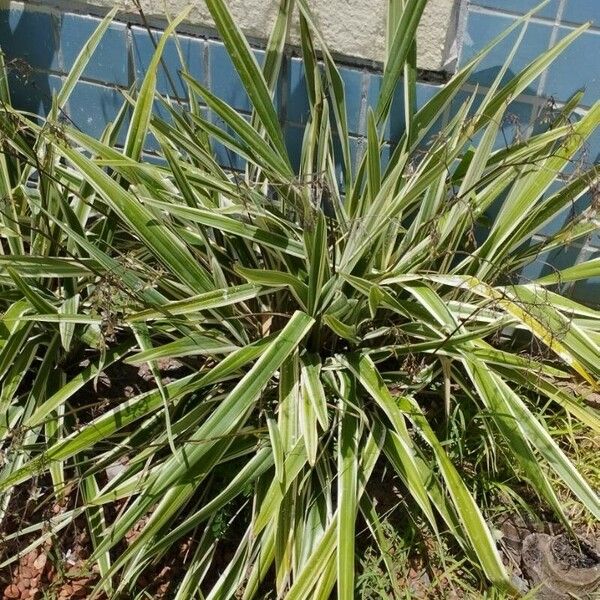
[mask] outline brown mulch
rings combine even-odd
[[[97,568],[90,566],[87,560],[93,551],[92,543],[87,533],[87,521],[82,515],[57,535],[29,552],[24,552],[43,532],[38,531],[0,542],[0,562],[15,556],[19,558],[0,570],[0,600],[36,600],[44,598],[62,600],[90,597],[100,578]],[[86,385],[71,401],[77,423],[86,423],[126,399],[155,387],[154,377],[146,366],[139,368],[117,363],[100,375],[97,382]],[[44,522],[79,503],[76,486],[67,489],[60,503],[52,500],[45,492],[43,496],[39,490],[52,490],[52,484],[48,477],[42,477],[34,483],[28,482],[17,486],[13,492],[6,516],[0,526],[0,537],[14,534],[35,523]],[[156,600],[167,598],[173,585],[184,573],[186,557],[192,541],[188,540],[160,563],[150,567],[147,574],[143,573],[138,582],[138,589],[145,589]],[[181,362],[174,360],[159,360],[158,366],[165,384],[188,372]],[[136,539],[145,523],[143,519],[114,550],[115,557]],[[113,521],[122,503],[104,507],[108,525]],[[106,594],[98,593],[97,600],[106,600]],[[86,366],[85,361],[77,365],[76,371]],[[106,474],[106,481],[110,477],[109,468]],[[41,495],[32,495],[32,489]]]

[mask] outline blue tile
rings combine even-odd
[[[506,109],[494,146],[495,151],[496,150],[509,146],[521,140],[526,136],[533,112],[533,105],[522,102],[512,102]],[[470,97],[472,93],[460,91],[451,104],[451,114],[455,114]],[[484,98],[484,94],[477,94],[469,112],[469,116],[474,115]],[[481,129],[471,140],[472,143],[475,147],[481,139],[485,130]]]
[[[27,10],[17,7],[0,11],[0,45],[6,56],[10,69],[13,62],[12,68],[24,70],[28,67],[45,70],[58,70],[59,64],[55,34],[55,18],[49,13]]]
[[[593,277],[576,283],[571,295],[572,298],[580,302],[593,306],[597,308],[600,301],[600,277]]]
[[[544,91],[547,96],[553,96],[556,100],[565,101],[576,91],[580,89],[585,89],[585,94],[583,100],[583,104],[590,105],[600,97],[600,33],[588,32],[583,34],[568,46],[554,62],[550,65]],[[573,30],[561,27],[559,31],[559,39],[563,38]]]
[[[567,0],[565,8],[562,17],[562,22],[566,21],[578,24],[582,24],[591,20],[594,26],[599,27],[600,25],[600,2],[597,0]]]
[[[153,105],[153,115],[168,125],[174,126],[174,118],[170,110],[166,107],[164,103],[156,99]],[[160,144],[154,135],[150,132],[147,137],[144,144],[144,151],[155,155],[163,152]],[[189,104],[180,100],[167,100],[167,102],[178,114],[189,113]],[[205,106],[200,108],[201,116],[206,120],[208,111]],[[171,138],[172,143],[177,143],[176,139]],[[184,154],[187,151],[183,150]]]
[[[417,83],[417,91],[416,98],[417,108],[420,109],[439,92],[442,88],[442,86],[437,86],[432,84],[422,83]]]
[[[302,152],[302,148],[305,128],[300,126],[290,125],[285,126],[285,141],[288,154],[294,171],[299,171]]]
[[[540,4],[540,0],[471,0],[471,4],[493,9],[521,14],[525,14]],[[560,0],[553,0],[541,10],[537,12],[535,16],[544,18],[555,19],[559,6]],[[580,0],[574,0],[577,2]]]
[[[251,111],[251,103],[238,74],[223,44],[218,42],[209,42],[210,86],[212,92],[235,109],[247,112]],[[254,53],[260,65],[264,57],[264,51],[255,50]]]
[[[442,87],[424,83],[417,83],[416,100],[416,107],[418,111],[441,90]],[[424,143],[427,145],[430,141],[438,135],[443,128],[445,123],[445,117],[443,116],[438,118],[431,127],[427,135],[424,139]]]
[[[180,74],[183,67],[180,58],[175,40],[173,38],[167,41],[157,75],[157,90],[159,94],[185,98],[187,94],[185,84]],[[136,82],[140,85],[146,73],[155,51],[155,46],[147,30],[139,27],[132,27],[132,47]],[[186,67],[191,76],[202,84],[206,84],[206,78],[204,66],[204,59],[205,41],[187,36],[178,35],[178,40]],[[154,40],[159,41],[161,33],[154,32]]]
[[[116,84],[124,86],[128,86],[128,68],[126,30],[126,26],[121,23],[113,22],[107,30],[83,73],[83,77],[106,83]],[[61,48],[65,70],[69,71],[84,45],[96,30],[102,20],[82,15],[70,14],[63,14],[59,30]]]
[[[155,154],[145,153],[142,156],[142,162],[147,163],[154,165],[163,167],[167,166],[167,162],[163,156],[159,156]]]
[[[116,89],[86,82],[79,82],[74,89],[69,102],[69,110],[71,118],[77,127],[92,137],[99,138],[102,134],[107,124],[115,119],[125,100],[120,92]]]
[[[397,142],[405,131],[404,96],[403,84],[402,80],[400,80],[394,94],[390,111],[389,119],[384,132],[384,138],[386,141]],[[426,83],[417,83],[416,94],[416,104],[417,110],[421,108],[442,89],[438,86]],[[377,74],[372,74],[368,84],[367,105],[375,110],[377,104],[381,86],[381,75]],[[437,132],[441,127],[441,122],[437,124]],[[432,130],[436,129],[435,125]]]
[[[600,277],[592,277],[585,280],[580,281],[575,284],[572,295],[576,300],[593,305],[597,307],[600,302]],[[591,260],[600,258],[600,251],[584,257],[584,260]]]
[[[405,130],[405,118],[404,101],[402,81],[400,81],[395,91],[390,109],[389,118],[383,136],[386,141],[397,142],[401,137]],[[367,101],[367,105],[375,111],[378,103],[382,80],[381,74],[371,74],[368,84]]]
[[[229,170],[244,171],[246,164],[246,160],[237,153],[219,142],[211,135],[211,142],[214,155],[219,165]],[[231,136],[237,138],[233,130],[219,117],[210,110],[208,117],[214,124],[218,126]],[[244,116],[248,122],[249,117]]]
[[[212,144],[214,158],[218,164],[226,170],[239,171],[244,171],[246,164],[245,160],[237,154],[219,142],[213,141]]]
[[[340,67],[340,75],[343,81],[346,105],[348,128],[350,133],[359,134],[365,133],[360,126],[360,116],[363,96],[362,92],[363,84],[363,74],[360,70],[344,67]]]
[[[296,124],[304,125],[308,121],[310,114],[310,110],[303,63],[299,58],[292,58],[288,64],[286,121]]]
[[[159,118],[168,124],[172,124],[172,116],[166,107],[159,101],[155,100],[153,104],[153,115]],[[144,151],[154,153],[160,153],[161,147],[158,141],[152,133],[148,133],[144,145]]]
[[[338,184],[340,188],[340,192],[344,194],[344,179],[343,156],[341,145],[338,136],[334,134],[333,139],[333,146],[335,169]],[[349,141],[351,168],[354,174],[356,170],[357,163],[361,156],[364,150],[364,140],[360,138],[351,137]]]
[[[287,84],[287,111],[286,120],[292,123],[301,125],[307,123],[310,113],[308,96],[303,65],[300,59],[292,58],[289,64],[289,72]],[[343,82],[346,104],[348,128],[350,133],[357,134],[362,134],[360,121],[363,98],[363,78],[367,76],[362,70],[345,67],[340,67],[339,71]],[[333,111],[332,113],[332,124],[333,122]]]
[[[570,267],[577,263],[582,252],[582,248],[578,246],[572,245],[563,248],[559,248],[548,252],[543,252],[529,264],[523,268],[521,275],[521,282],[526,283],[553,273],[557,270],[561,270]]]
[[[494,148],[498,149],[512,145],[521,141],[527,136],[527,132],[533,112],[533,106],[529,104],[520,102],[512,102],[509,106],[504,116],[498,137],[495,144]]]
[[[580,216],[589,205],[589,198],[586,194],[567,206],[558,214],[540,228],[537,233],[544,236],[550,236],[555,234],[561,229]],[[548,198],[559,191],[563,187],[564,183],[559,181],[555,181],[544,196],[544,200]]]
[[[513,23],[514,18],[493,14],[469,11],[464,41],[460,58],[460,65],[464,65],[491,41]],[[503,79],[503,83],[508,81],[522,70],[534,59],[549,48],[552,26],[538,23],[530,23],[519,48],[508,70]],[[471,81],[488,86],[491,85],[514,46],[520,33],[520,27],[491,50],[487,56],[479,63]],[[524,93],[536,93],[538,80],[535,80]]]
[[[378,73],[375,73],[368,75],[369,81],[368,80],[367,99],[367,106],[371,108],[374,112],[375,111],[377,104],[381,87],[381,83],[382,75]]]
[[[381,169],[383,173],[386,170],[388,166],[393,152],[391,146],[388,144],[384,144],[381,151]]]
[[[46,115],[50,110],[52,103],[52,96],[62,87],[63,81],[60,77],[43,73],[32,73],[25,77],[20,75],[12,70],[8,77],[12,103],[15,108],[40,115]]]

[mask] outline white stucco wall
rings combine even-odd
[[[385,43],[385,17],[387,0],[309,0],[321,29],[333,52],[346,56],[371,61],[382,62]],[[429,0],[419,31],[419,68],[442,71],[453,58],[453,43],[456,32],[457,12],[460,0]],[[246,34],[254,38],[263,39],[267,37],[277,11],[278,0],[228,0],[228,4],[234,16]],[[140,0],[143,9],[148,16],[156,17],[165,16],[165,5],[172,16],[191,4],[195,5],[189,19],[193,24],[211,26],[212,21],[203,0]],[[133,0],[91,0],[88,4],[104,7],[120,6],[128,12],[136,12]],[[73,0],[74,4],[81,7],[82,1]],[[293,33],[291,42],[297,42],[297,36]]]

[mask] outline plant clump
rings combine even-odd
[[[598,258],[525,281],[522,268],[597,231],[594,206],[545,239],[538,235],[546,225],[590,192],[596,198],[600,167],[580,160],[585,141],[600,124],[600,102],[574,120],[581,94],[545,113],[546,127],[502,142],[503,124],[512,125],[510,105],[587,27],[576,28],[517,75],[507,77],[508,62],[488,90],[460,95],[481,60],[534,14],[526,15],[448,80],[424,106],[416,106],[415,32],[426,1],[390,2],[388,49],[379,98],[368,114],[363,153],[352,155],[343,80],[305,0],[283,0],[261,66],[222,0],[205,0],[253,107],[247,119],[182,70],[187,97],[182,104],[156,94],[157,74],[166,43],[186,14],[169,23],[143,81],[99,139],[89,137],[60,116],[77,82],[115,13],[111,12],[85,46],[44,120],[11,107],[9,89],[1,85],[0,347],[2,569],[8,574],[29,552],[43,553],[71,588],[92,598],[341,598],[426,594],[427,587],[452,597],[501,597],[520,593],[497,524],[503,513],[530,509],[571,531],[573,511],[590,521],[600,518],[597,475],[576,453],[600,433],[597,408],[587,401],[600,387],[600,312],[568,297],[568,285],[599,273]],[[274,99],[293,12],[298,12],[309,112],[299,156],[292,154]],[[405,132],[391,149],[383,140],[398,88],[405,94]],[[68,581],[63,564],[79,543],[78,579]],[[242,170],[226,169],[215,157],[224,146]],[[35,487],[35,497],[17,520],[18,499]],[[153,157],[144,152],[150,133],[161,149]],[[3,575],[9,599],[15,583]]]

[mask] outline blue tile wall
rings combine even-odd
[[[477,54],[491,41],[508,27],[514,23],[515,18],[504,14],[493,14],[485,12],[472,11],[468,17],[460,62],[464,64]],[[541,53],[547,50],[550,44],[552,32],[552,24],[536,23],[529,24],[521,42],[519,49],[503,79],[504,84],[525,67]],[[506,59],[517,41],[520,34],[520,28],[518,28],[491,50],[487,56],[480,62],[475,71],[472,81],[481,85],[490,86],[494,81]],[[537,94],[539,79],[528,88],[527,93]]]
[[[298,58],[291,58],[287,65],[288,69],[288,76],[285,85],[285,93],[287,97],[286,116],[286,121],[303,126],[307,123],[310,113],[308,94],[304,74],[303,62]]]
[[[73,91],[69,103],[69,115],[75,125],[88,135],[99,138],[102,134],[107,124],[112,123],[126,100],[118,89],[87,82],[80,80]]]
[[[23,62],[23,67],[28,66],[40,70],[60,70],[58,48],[59,44],[56,35],[56,16],[50,13],[16,9],[11,11],[4,10],[0,12],[0,38],[7,62]]]
[[[512,13],[522,15],[537,7],[541,2],[537,0],[472,0],[470,4],[486,8],[500,10],[504,12]],[[553,20],[556,18],[560,4],[560,0],[553,0],[547,5],[536,13],[536,17],[548,18]],[[579,0],[572,0],[575,2],[579,2]]]
[[[556,100],[564,102],[578,89],[585,90],[583,105],[588,106],[600,97],[600,61],[596,60],[600,53],[600,2],[596,0],[553,0],[537,14],[535,19],[529,23],[522,42],[511,66],[509,75],[519,71],[540,53],[559,41],[571,32],[575,26],[589,21],[592,27],[577,38],[550,66],[543,76],[526,90],[525,94],[534,97],[552,97]],[[538,4],[538,0],[467,0],[465,34],[461,42],[459,65],[464,64],[520,15],[532,9]],[[493,49],[477,68],[472,79],[473,83],[489,86],[503,61],[514,44],[520,32],[520,27]]]
[[[219,42],[208,41],[208,51],[210,75],[209,83],[211,90],[214,94],[234,108],[247,113],[251,112],[251,105],[250,100],[244,89],[239,76],[223,44]],[[264,57],[264,52],[256,49],[255,54],[258,64],[262,64]]]
[[[183,66],[180,59],[179,51],[181,51],[187,70],[192,77],[202,84],[206,86],[205,59],[206,44],[202,40],[192,38],[188,36],[179,36],[177,42],[172,38],[167,41],[163,54],[163,58],[157,74],[157,90],[160,94],[182,98],[186,98],[186,88],[181,73]],[[155,44],[160,38],[160,32],[153,32],[154,43],[146,29],[135,26],[131,28],[134,76],[138,85],[142,82],[155,50]]]
[[[574,285],[573,292],[573,296],[587,303],[598,305],[600,296],[600,277],[593,277],[586,280],[579,281]],[[600,251],[594,251],[584,258],[585,260],[600,259]]]
[[[562,11],[560,18],[561,22],[572,24],[581,24],[590,21],[593,25],[600,26],[600,3],[596,0],[564,0]],[[471,0],[470,4],[476,6],[487,9],[522,15],[533,9],[541,3],[537,0]],[[553,21],[558,17],[561,0],[552,0],[549,4],[536,13],[536,17]]]
[[[389,121],[384,132],[384,139],[389,142],[397,142],[400,138],[404,131],[405,125],[405,117],[404,94],[402,86],[399,85],[394,95],[392,102]],[[379,96],[382,78],[381,74],[376,73],[368,74],[367,106],[375,110]],[[416,98],[416,106],[417,110],[423,107],[439,90],[439,86],[427,83],[419,83],[417,87]],[[440,123],[432,128],[431,135],[435,134],[440,129],[442,124]]]
[[[524,138],[530,128],[534,114],[533,104],[517,101],[510,103],[505,112],[504,117],[500,126],[499,134],[495,141],[494,147],[496,150],[511,144]],[[451,113],[455,113],[472,97],[472,93],[466,92],[459,92],[451,104]],[[477,93],[469,112],[470,115],[474,114],[484,98],[484,94]],[[480,131],[472,138],[473,146],[480,140],[484,133]]]
[[[285,128],[285,142],[293,168],[297,170],[301,162],[302,148],[305,127],[291,124],[287,124]]]
[[[600,98],[600,0],[552,0],[529,24],[511,67],[511,75],[524,67],[537,55],[565,37],[577,26],[590,21],[591,27],[580,35],[562,55],[508,108],[507,114],[516,114],[519,122],[526,123],[535,131],[545,126],[543,108],[546,103],[566,102],[578,89],[584,91],[580,112],[585,110]],[[462,40],[458,64],[462,66],[515,19],[538,5],[538,0],[465,0],[465,34]],[[524,268],[521,275],[524,282],[590,258],[594,251],[600,253],[600,232],[596,232],[578,245],[541,255]],[[519,31],[515,31],[486,57],[478,67],[471,80],[471,89],[478,85],[482,92],[491,84],[501,65],[519,35]],[[587,193],[538,230],[539,236],[549,236],[586,211],[592,202]],[[600,161],[600,132],[596,132],[571,164],[564,171],[565,176],[577,170],[585,170]],[[598,304],[600,297],[600,278],[566,285],[566,292],[583,301]],[[517,128],[504,120],[503,131],[505,136],[514,135]],[[557,181],[547,195],[559,189],[562,183]],[[464,101],[467,93],[457,98],[457,102]]]
[[[10,88],[11,98],[14,105],[26,111],[37,114],[45,114],[50,110],[52,102],[52,96],[61,88],[64,78],[56,75],[52,75],[36,73],[30,73],[26,75],[19,74],[18,72],[11,71],[8,77]]]
[[[112,23],[100,42],[92,58],[89,62],[83,74],[85,78],[95,80],[100,82],[127,86],[129,81],[128,72],[128,54],[126,25],[122,23]],[[97,28],[101,20],[81,15],[65,14],[61,17],[58,30],[60,50],[63,58],[63,69],[68,72],[74,63],[81,50]]]
[[[364,134],[365,132],[361,124],[361,112],[363,104],[363,73],[355,69],[344,67],[340,67],[340,74],[344,85],[347,110],[348,129],[351,133],[358,134]]]
[[[521,281],[524,283],[552,274],[557,270],[568,268],[576,264],[582,256],[585,256],[585,251],[581,246],[575,245],[565,247],[541,254],[522,270],[521,277]]]
[[[496,145],[497,149],[542,126],[541,109],[551,96],[555,102],[563,102],[579,89],[585,89],[580,113],[600,98],[600,0],[551,0],[529,24],[506,78],[510,78],[537,56],[582,23],[591,22],[591,27],[519,97],[511,100]],[[100,22],[97,17],[39,7],[26,10],[16,7],[0,9],[0,45],[6,56],[13,100],[18,107],[43,115],[81,49]],[[66,111],[76,126],[92,136],[99,137],[124,104],[124,91],[141,84],[161,32],[153,29],[154,42],[146,29],[133,23],[113,22],[70,98]],[[180,34],[176,40],[168,40],[157,76],[157,88],[160,93],[175,99],[173,105],[186,100],[186,89],[180,77],[181,66],[180,51],[189,72],[215,94],[246,116],[251,112],[251,104],[223,44],[202,34],[195,35]],[[464,4],[464,33],[459,42],[458,66],[463,65],[516,19],[538,5],[539,0],[458,0]],[[292,162],[296,167],[300,160],[304,130],[310,113],[302,62],[296,55],[285,57],[275,97]],[[375,108],[381,85],[381,72],[375,69],[346,64],[339,66],[347,101],[352,160],[355,166],[365,147],[366,120],[369,107]],[[450,115],[477,89],[475,108],[519,37],[519,29],[496,47],[474,72],[471,80],[449,108]],[[526,280],[548,273],[552,268],[566,266],[600,251],[600,231],[578,245],[539,257],[524,269],[522,276]],[[384,133],[383,161],[387,161],[405,128],[405,114],[403,92],[400,86],[393,100],[390,120]],[[537,232],[541,236],[551,235],[590,206],[591,198],[585,195]],[[587,167],[600,161],[600,134],[598,130],[579,157],[580,162],[566,171]],[[600,296],[600,278],[572,285],[572,291],[579,299],[597,303]],[[219,144],[214,144],[215,155],[224,166],[243,169],[244,161]],[[421,107],[438,92],[440,86],[422,81],[417,88],[417,108]],[[145,147],[147,159],[161,161],[155,154],[159,147],[156,139],[149,134]],[[442,118],[429,133],[431,139],[445,123]],[[260,65],[264,59],[264,51],[256,48],[255,55]],[[118,142],[124,143],[127,120]],[[157,114],[166,112],[156,103]],[[561,187],[558,181],[549,193]],[[336,167],[340,179],[342,175],[339,163]]]
[[[590,21],[595,27],[600,27],[600,3],[596,0],[566,0],[565,8],[562,17],[562,21],[580,24]]]
[[[590,205],[590,199],[586,194],[568,205],[562,212],[546,223],[537,231],[538,235],[548,236],[553,235],[583,212]],[[544,196],[545,199],[560,191],[563,186],[563,182],[555,181]]]
[[[600,32],[592,31],[587,31],[575,40],[554,62],[549,68],[545,85],[545,93],[559,101],[566,101],[574,91],[581,89],[585,91],[583,103],[588,106],[600,98]],[[559,41],[570,33],[573,29],[558,27],[558,37]]]

